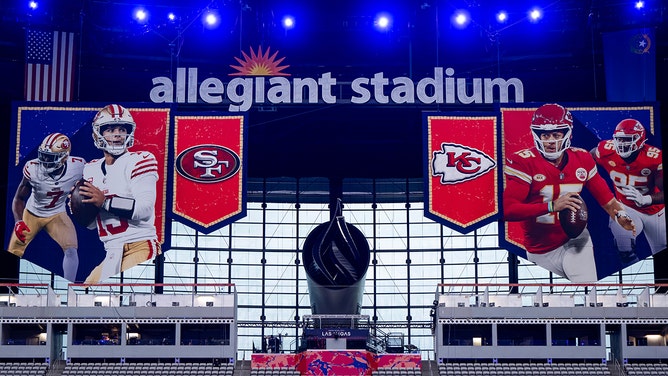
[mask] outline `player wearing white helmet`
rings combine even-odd
[[[571,146],[573,119],[571,112],[559,104],[544,104],[533,113],[530,130],[534,140],[534,147],[518,151],[508,156],[504,169],[506,183],[503,195],[504,218],[509,221],[520,221],[528,260],[574,282],[592,282],[598,280],[592,242],[587,229],[575,238],[570,238],[561,227],[557,214],[563,209],[578,210],[581,204],[579,193],[586,187],[607,213],[629,232],[634,231],[634,225],[597,171],[595,162],[587,151]]]
[[[82,195],[90,197],[82,201],[92,203],[100,208],[96,223],[98,234],[105,247],[106,257],[86,278],[85,283],[96,283],[128,269],[142,262],[153,259],[160,251],[155,224],[156,184],[159,178],[157,161],[152,153],[128,151],[133,145],[136,124],[130,112],[119,104],[111,104],[106,106],[97,113],[92,123],[94,144],[97,148],[103,151],[105,157],[87,163],[83,173],[86,183],[81,189]]]
[[[38,149],[38,158],[28,161],[23,168],[23,177],[15,193],[12,203],[12,210],[15,221],[14,231],[10,240],[8,251],[22,258],[28,245],[40,231],[44,229],[62,249],[64,253],[63,264],[63,277],[70,281],[75,281],[79,262],[77,249],[78,243],[75,228],[65,209],[67,194],[81,177],[85,162],[82,158],[70,156],[71,148],[71,142],[66,135],[59,133],[52,133],[45,137]]]
[[[662,151],[658,148],[647,144],[647,135],[644,127],[638,120],[629,118],[619,122],[612,134],[612,139],[601,141],[592,152],[594,159],[601,167],[607,171],[615,187],[615,194],[637,226],[637,234],[644,233],[652,253],[655,254],[667,247],[663,184]],[[638,261],[636,245],[636,237],[625,231],[620,231],[615,225],[611,227],[622,263],[626,265]]]

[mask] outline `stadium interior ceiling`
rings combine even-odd
[[[525,102],[593,103],[606,100],[602,39],[603,33],[636,28],[649,28],[655,33],[657,94],[660,112],[667,113],[668,82],[668,48],[667,3],[647,0],[643,11],[634,9],[632,0],[563,0],[547,2],[513,1],[505,5],[510,19],[501,25],[493,19],[500,2],[471,0],[445,1],[434,0],[381,2],[336,1],[336,5],[301,0],[193,1],[146,1],[142,3],[150,13],[147,23],[139,23],[131,16],[137,5],[132,1],[86,0],[59,2],[42,1],[36,10],[27,9],[27,1],[14,0],[3,6],[0,28],[0,71],[4,79],[0,94],[5,139],[9,134],[11,102],[23,100],[25,33],[28,28],[64,30],[78,32],[76,102],[148,102],[154,76],[174,77],[175,67],[199,67],[199,77],[225,78],[242,54],[261,47],[275,54],[295,77],[317,77],[328,71],[341,83],[382,72],[389,78],[403,76],[417,79],[434,76],[434,67],[453,68],[457,77],[518,77],[524,82]],[[422,174],[422,111],[491,111],[494,105],[405,105],[350,104],[339,101],[334,104],[295,104],[275,106],[253,106],[248,113],[248,177],[420,178]],[[178,111],[227,111],[227,105],[173,104]],[[208,9],[215,9],[222,20],[216,29],[205,28],[199,18]],[[390,29],[380,32],[373,28],[375,18],[382,10],[392,15]],[[454,27],[451,18],[456,10],[466,10],[472,19],[465,29]],[[541,6],[545,16],[537,23],[529,22],[525,13],[533,6]],[[284,14],[295,17],[295,27],[286,30],[280,22]],[[165,15],[173,10],[177,20],[169,21]]]
[[[630,0],[563,0],[547,2],[512,1],[506,4],[510,20],[502,25],[493,20],[499,1],[412,1],[378,2],[338,1],[335,6],[317,2],[295,0],[201,1],[146,1],[142,3],[151,12],[147,23],[139,23],[131,17],[135,1],[89,0],[58,2],[44,1],[32,12],[25,1],[13,0],[3,8],[0,29],[0,67],[4,85],[0,89],[3,123],[10,124],[10,104],[23,99],[25,29],[48,28],[78,32],[79,41],[78,76],[75,100],[83,102],[148,102],[154,76],[172,77],[175,67],[198,67],[200,77],[225,77],[241,55],[261,46],[277,53],[290,72],[301,77],[317,77],[328,71],[341,82],[385,72],[385,77],[433,77],[435,67],[454,68],[456,77],[518,77],[524,82],[525,102],[597,102],[606,101],[602,40],[603,33],[633,28],[650,28],[655,34],[657,84],[668,81],[668,32],[666,2],[648,1],[644,10],[637,11]],[[248,114],[249,177],[292,176],[391,178],[418,178],[422,176],[422,111],[490,111],[494,105],[354,105],[338,102],[334,104],[297,104],[274,106],[253,106]],[[179,111],[227,111],[226,105],[174,104]],[[381,32],[373,29],[374,19],[380,10],[393,14],[390,30]],[[216,29],[207,29],[202,25],[201,16],[207,9],[216,9],[222,21]],[[464,30],[452,26],[452,14],[461,8],[469,12],[472,21]],[[527,20],[526,11],[537,4],[543,7],[545,17],[535,24]],[[668,85],[658,84],[657,101],[665,114]],[[287,14],[295,16],[295,27],[288,30],[281,25],[281,18]],[[178,15],[173,23],[166,18],[168,10]],[[7,125],[3,135],[10,135]]]
[[[137,3],[128,1],[88,0],[61,2],[42,1],[32,13],[23,1],[13,0],[2,12],[0,65],[5,79],[1,92],[5,125],[8,121],[8,102],[22,99],[24,38],[26,28],[58,28],[77,32],[80,39],[79,76],[75,99],[84,102],[149,102],[152,77],[171,76],[175,67],[198,67],[200,80],[205,77],[225,78],[242,53],[260,47],[275,52],[292,76],[317,77],[328,71],[340,82],[384,72],[386,78],[403,76],[417,78],[434,76],[434,67],[453,68],[457,77],[518,77],[524,82],[525,102],[605,102],[605,79],[601,36],[604,32],[646,27],[654,30],[657,55],[657,82],[667,82],[668,49],[665,2],[647,1],[644,11],[633,9],[633,1],[567,0],[544,2],[515,1],[506,3],[509,20],[502,25],[493,20],[499,1],[400,1],[380,2],[338,1],[334,4],[298,0],[198,1],[143,1],[150,13],[147,23],[139,23],[130,16]],[[487,111],[492,105],[352,105],[339,102],[335,104],[255,106],[248,112],[249,134],[249,176],[421,177],[421,111]],[[221,19],[219,26],[211,30],[204,27],[199,18],[206,9],[216,9]],[[457,29],[451,22],[452,13],[460,9],[468,10],[472,21],[465,29]],[[379,32],[373,28],[375,17],[381,10],[393,15],[389,31]],[[226,111],[226,106],[184,104],[175,106],[180,110]],[[526,10],[541,5],[545,15],[538,23],[527,21]],[[296,19],[294,28],[287,30],[280,21],[288,13]],[[658,99],[666,97],[667,85],[657,85]],[[168,10],[178,15],[173,23],[166,19]]]

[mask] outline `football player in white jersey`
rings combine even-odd
[[[607,171],[615,187],[616,196],[637,225],[637,235],[643,232],[653,255],[665,249],[667,245],[663,183],[662,152],[659,148],[646,144],[647,136],[645,128],[638,120],[628,118],[620,121],[613,132],[612,139],[601,141],[592,153],[596,162]],[[636,236],[627,232],[621,231],[614,226],[611,227],[622,263],[627,266],[639,260],[636,251]]]
[[[160,251],[155,224],[156,184],[159,178],[157,161],[152,153],[127,151],[133,146],[136,123],[128,110],[116,103],[106,106],[96,114],[92,124],[95,146],[104,152],[104,158],[93,160],[85,165],[83,175],[86,182],[81,188],[81,193],[89,198],[82,200],[97,205],[101,209],[95,221],[98,234],[105,247],[106,257],[86,278],[85,283],[90,284],[99,282],[145,261],[153,259]]]
[[[28,245],[43,228],[59,245],[64,253],[63,264],[63,277],[70,281],[75,281],[79,263],[77,234],[74,225],[66,212],[66,202],[67,194],[82,176],[85,160],[78,157],[70,156],[71,148],[71,142],[66,135],[59,133],[51,133],[44,139],[38,149],[38,158],[28,161],[23,168],[23,177],[15,193],[12,204],[12,210],[15,222],[14,231],[11,236],[8,251],[22,258]]]

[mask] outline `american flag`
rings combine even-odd
[[[28,29],[26,39],[25,100],[30,101],[72,101],[74,90],[74,33],[67,32],[32,30]]]

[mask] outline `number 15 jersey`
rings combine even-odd
[[[108,198],[116,196],[135,199],[132,218],[123,218],[104,210],[100,211],[96,220],[99,237],[105,243],[105,247],[109,245],[119,245],[144,240],[152,240],[157,239],[155,223],[156,184],[158,180],[157,161],[151,152],[128,152],[116,158],[114,164],[106,165],[104,159],[93,160],[85,165],[83,173],[84,178],[103,191]]]

